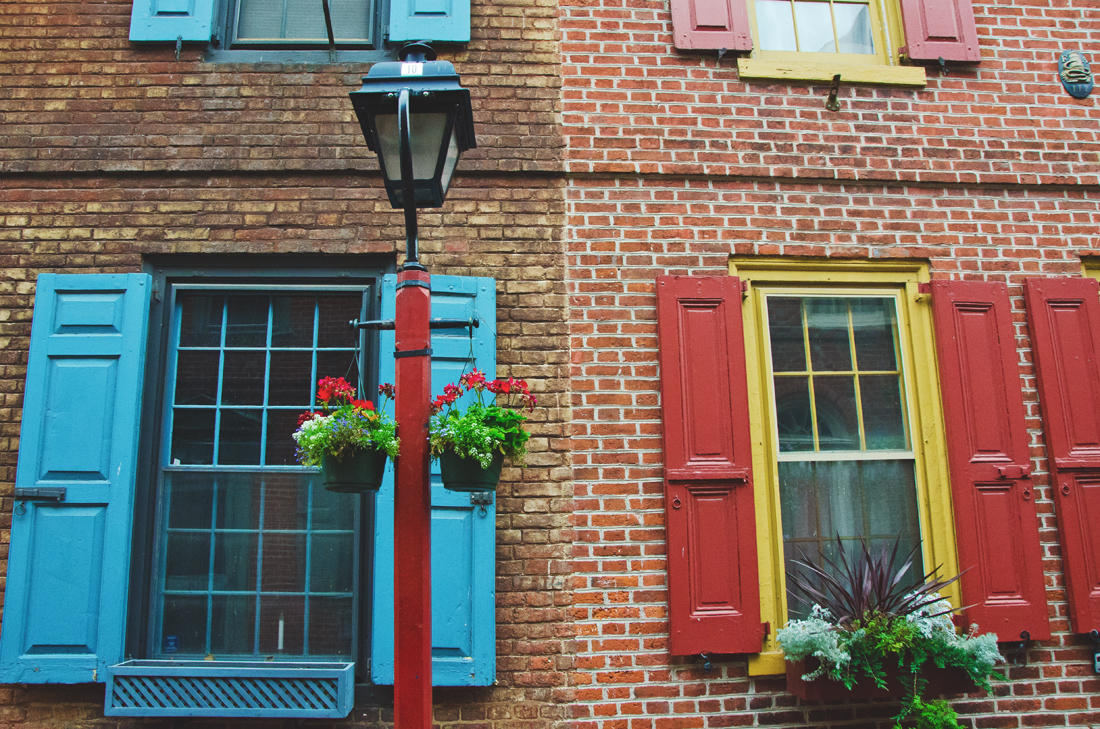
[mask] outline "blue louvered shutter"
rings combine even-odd
[[[147,274],[99,275],[42,274],[37,283],[23,411],[0,650],[0,683],[81,683],[105,680],[105,667],[122,660],[123,654],[141,398],[151,281]],[[64,490],[63,500],[48,498]]]
[[[470,0],[391,0],[389,20],[389,40],[393,42],[423,40],[443,42],[468,42],[470,38]]]
[[[131,41],[192,41],[209,42],[212,35],[215,0],[134,0],[131,17],[130,33],[129,37]]]
[[[439,686],[491,685],[495,677],[495,503],[476,504],[471,494],[447,491],[442,485],[438,462],[432,462],[432,594],[433,684]],[[432,318],[469,318],[476,313],[481,326],[471,329],[440,329],[432,332],[432,394],[441,394],[443,386],[476,366],[491,378],[495,376],[495,284],[492,278],[432,276]],[[375,684],[392,685],[394,672],[393,646],[394,624],[393,480],[390,468],[376,498],[371,677]],[[380,347],[380,381],[394,382],[394,332],[383,332]],[[385,276],[382,289],[382,319],[394,319],[396,277]]]

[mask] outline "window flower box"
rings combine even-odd
[[[801,677],[817,668],[818,660],[810,658],[804,661],[787,662],[786,669],[788,692],[806,701],[829,701],[898,698],[904,688],[902,681],[908,680],[908,674],[903,675],[895,666],[886,669],[886,688],[880,687],[868,678],[863,678],[849,690],[842,682],[822,676],[808,682]],[[923,694],[928,696],[964,694],[979,691],[978,687],[964,670],[953,667],[929,667],[917,674],[927,682]]]

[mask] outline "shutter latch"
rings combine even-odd
[[[175,49],[175,58],[177,61],[179,60],[182,47],[182,36],[178,36],[177,39]]]

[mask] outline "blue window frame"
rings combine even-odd
[[[359,497],[324,491],[315,470],[297,466],[292,435],[299,414],[312,408],[316,380],[326,376],[343,376],[360,387],[360,338],[347,322],[366,317],[368,290],[361,286],[283,286],[271,288],[178,285],[173,290],[160,468],[152,653],[157,657],[248,656],[269,658],[349,658],[354,655],[357,600]]]

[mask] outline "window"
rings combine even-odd
[[[958,572],[947,466],[945,434],[935,367],[930,306],[914,296],[918,281],[928,273],[919,264],[903,272],[798,266],[761,271],[748,262],[734,262],[735,271],[750,282],[744,312],[747,360],[750,391],[761,395],[749,404],[753,431],[763,434],[763,447],[752,455],[757,493],[773,518],[757,518],[758,542],[766,569],[760,580],[776,587],[761,592],[763,619],[777,626],[804,612],[804,607],[788,599],[784,578],[791,559],[818,562],[818,549],[833,556],[837,535],[849,549],[857,546],[859,537],[892,542],[899,536],[904,550],[921,544],[913,570],[942,565],[941,574],[952,575]],[[818,282],[822,270],[832,272],[830,283]],[[913,438],[913,433],[933,433],[933,437]],[[960,605],[956,587],[951,600]]]
[[[253,656],[348,658],[354,657],[355,585],[360,551],[358,498],[334,494],[323,489],[315,472],[297,465],[291,436],[299,413],[312,409],[314,383],[323,376],[343,376],[361,389],[357,334],[347,326],[350,320],[367,318],[367,291],[362,287],[235,289],[176,286],[170,331],[164,414],[165,445],[160,466],[154,625],[156,657]]]
[[[316,471],[296,465],[292,437],[298,414],[312,407],[314,383],[326,374],[373,383],[394,380],[393,331],[356,335],[348,320],[394,317],[396,278],[373,271],[285,269],[178,269],[146,274],[41,275],[37,282],[22,430],[0,653],[0,681],[11,683],[161,682],[156,690],[108,688],[105,711],[112,716],[246,716],[259,693],[205,695],[197,707],[188,688],[161,693],[162,682],[231,678],[280,682],[292,676],[341,684],[338,698],[328,683],[315,694],[321,705],[266,706],[264,716],[344,716],[350,708],[352,662],[359,682],[393,683],[393,482],[391,469],[376,496],[335,495],[320,488]],[[495,678],[495,505],[491,495],[446,492],[432,467],[433,679],[437,686],[490,685]],[[432,280],[432,315],[480,321],[478,328],[440,330],[432,335],[433,377],[439,387],[470,366],[495,372],[495,285],[491,279],[435,275]],[[168,676],[159,659],[198,661],[172,665]],[[272,690],[289,701],[305,694]]]
[[[966,570],[947,594],[956,605],[967,605],[965,618],[1004,640],[1050,635],[1036,514],[1031,494],[1030,459],[1011,303],[1004,283],[928,280],[928,264],[917,262],[828,261],[747,257],[731,259],[731,277],[660,276],[657,281],[658,350],[660,364],[671,650],[673,654],[748,653],[750,674],[781,673],[785,666],[772,635],[800,606],[787,603],[786,569],[792,558],[815,560],[820,550],[835,555],[837,535],[846,551],[861,537],[916,546],[925,571],[937,566],[946,577]]]
[[[135,0],[131,17],[130,40],[138,42],[194,42],[210,44],[207,54],[219,59],[221,51],[236,49],[237,53],[225,60],[276,60],[272,52],[294,50],[295,55],[286,57],[327,62],[342,60],[331,57],[322,0],[191,0]],[[425,40],[449,43],[464,43],[470,40],[470,0],[329,0],[334,40],[340,50],[382,50],[386,41],[394,43],[412,40]],[[266,53],[249,57],[240,53],[264,49]]]
[[[857,553],[860,537],[872,544],[899,542],[904,554],[921,542],[917,503],[915,455],[911,443],[906,382],[897,317],[897,294],[888,290],[875,293],[853,292],[791,296],[784,293],[764,294],[769,366],[771,418],[775,425],[776,478],[780,499],[785,571],[790,572],[794,560],[821,565],[820,553],[835,561],[838,536],[849,558]],[[806,605],[788,603],[788,615],[805,615]],[[913,574],[923,575],[919,553],[913,567]]]
[[[902,65],[907,62],[978,62],[980,58],[975,20],[970,0],[672,0],[673,35],[676,48],[752,52],[738,59],[739,76],[744,79],[785,79],[829,82],[838,73],[843,83],[876,84],[919,87],[925,85],[923,68]]]

